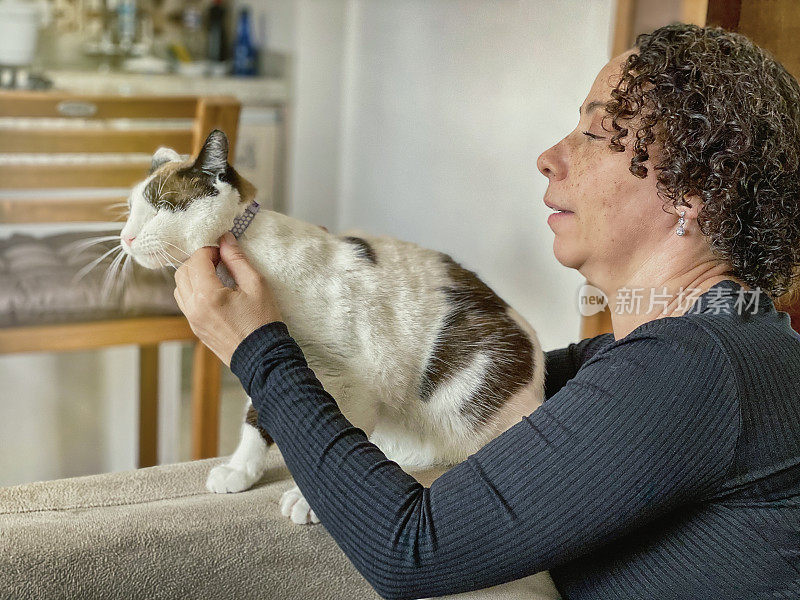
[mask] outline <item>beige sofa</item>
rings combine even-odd
[[[322,526],[296,526],[280,515],[277,500],[292,484],[278,449],[272,448],[268,472],[254,489],[238,494],[218,495],[206,492],[204,482],[210,468],[224,459],[211,459],[124,472],[28,484],[0,489],[0,598],[4,599],[187,598],[222,598],[374,600],[379,597],[353,567]],[[457,596],[461,598],[548,600],[559,598],[545,573],[503,586]]]

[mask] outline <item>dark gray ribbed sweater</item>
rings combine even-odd
[[[343,417],[333,398],[324,391],[282,322],[265,325],[247,337],[236,350],[231,366],[258,410],[260,424],[273,436],[304,495],[334,539],[378,593],[387,598],[416,598],[454,593],[497,584],[549,569],[562,596],[569,600],[710,600],[800,599],[800,336],[790,328],[789,319],[762,293],[757,312],[736,305],[743,289],[727,279],[699,297],[689,314],[646,322],[618,341],[610,333],[547,353],[546,403],[425,489],[404,472]]]

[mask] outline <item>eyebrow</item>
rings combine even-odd
[[[588,104],[586,111],[585,111],[587,115],[597,108],[603,106],[607,103],[599,101],[593,101]],[[581,107],[579,107],[579,114],[581,114]]]

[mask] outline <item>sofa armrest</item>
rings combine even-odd
[[[306,599],[319,598],[378,599],[377,595],[358,573],[322,526],[296,526],[280,514],[278,501],[282,493],[293,485],[278,450],[269,452],[270,468],[256,487],[240,494],[215,495],[206,491],[204,482],[210,469],[225,459],[211,459],[122,472],[28,484],[0,489],[0,596],[17,598],[255,598]]]
[[[20,599],[105,598],[216,598],[300,600],[375,600],[380,598],[355,569],[322,525],[297,526],[281,515],[278,503],[282,493],[294,486],[278,449],[273,446],[268,453],[269,464],[266,474],[254,488],[237,494],[211,494],[204,487],[210,468],[225,461],[224,457],[141,469],[0,488],[0,597]],[[515,582],[450,597],[462,600],[556,600],[559,596],[546,571]],[[414,475],[427,486],[441,471],[433,470]]]

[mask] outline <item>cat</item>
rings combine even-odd
[[[351,423],[365,431],[386,456],[407,470],[457,464],[541,405],[544,395],[544,355],[534,329],[482,281],[445,254],[395,239],[362,234],[334,235],[319,227],[276,212],[261,210],[238,240],[253,266],[266,278],[291,334],[302,349],[311,368]],[[222,131],[211,131],[196,159],[184,160],[172,149],[160,148],[153,157],[150,173],[129,195],[129,216],[120,234],[123,250],[142,266],[153,269],[176,264],[202,246],[213,245],[254,199],[257,190],[228,164],[228,139]],[[247,490],[261,478],[271,437],[258,426],[255,411],[248,399],[240,443],[227,463],[211,469],[206,487],[217,494]],[[320,522],[296,486],[281,498],[281,511],[295,523]]]

